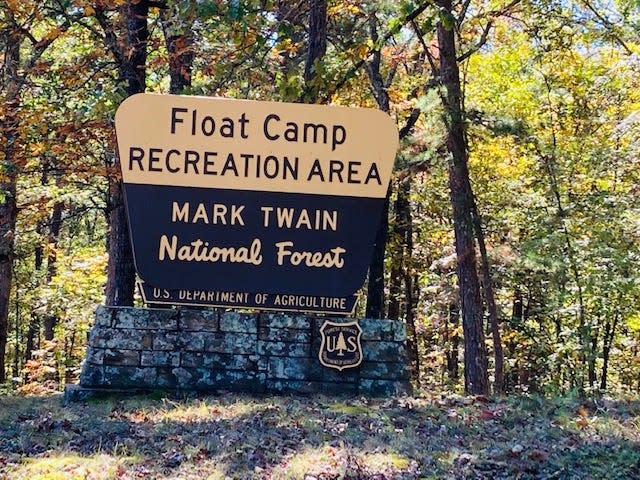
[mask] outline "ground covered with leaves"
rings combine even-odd
[[[500,398],[467,398],[447,394],[376,400],[317,397],[254,397],[226,394],[217,396],[176,400],[156,396],[105,399],[63,406],[60,395],[37,397],[0,396],[0,478],[37,480],[78,479],[333,479],[454,479],[458,478],[585,479],[640,479],[640,400],[602,398],[585,401],[572,398],[549,399],[531,396]]]

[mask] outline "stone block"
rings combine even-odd
[[[264,356],[260,356],[256,363],[257,363],[257,367],[258,371],[262,372],[266,372],[268,369],[268,357]]]
[[[104,352],[103,364],[108,365],[138,366],[140,361],[140,354],[138,350],[114,349],[105,349]]]
[[[321,382],[323,379],[325,370],[328,368],[321,364],[316,356],[311,358],[309,366],[307,380],[316,381]]]
[[[79,382],[82,387],[100,387],[104,385],[104,367],[96,365],[89,364],[85,362],[81,371]]]
[[[381,319],[363,319],[359,321],[359,323],[363,331],[362,338],[363,341],[370,341],[393,340],[392,325],[392,321]]]
[[[175,389],[180,388],[177,377],[172,371],[172,367],[161,367],[157,369],[157,375],[156,380],[158,388]]]
[[[196,374],[195,376],[196,369],[191,369],[179,367],[171,369],[171,373],[175,376],[178,387],[186,389],[194,387],[196,383],[197,379]]]
[[[140,354],[140,366],[163,367],[180,366],[180,352],[164,351],[142,351]]]
[[[268,378],[275,379],[291,379],[300,380],[307,379],[312,359],[306,358],[270,357],[268,361]]]
[[[87,342],[90,347],[102,348],[99,343],[102,342],[105,337],[109,336],[112,329],[104,327],[102,327],[96,325],[96,326],[92,327],[88,334]]]
[[[102,327],[112,327],[112,322],[113,310],[107,307],[101,305],[97,307],[95,315],[95,326]]]
[[[131,377],[134,386],[142,386],[152,388],[156,386],[157,371],[155,368],[141,367],[135,369]]]
[[[310,343],[311,339],[311,332],[307,330],[300,330],[285,328],[277,328],[261,327],[259,331],[258,338],[263,341],[278,342]]]
[[[203,367],[204,356],[203,352],[183,352],[181,357],[180,367],[191,368]]]
[[[108,386],[114,388],[153,388],[156,386],[157,372],[155,368],[145,367],[119,366],[104,366],[104,386]]]
[[[219,388],[216,382],[216,372],[210,369],[206,368],[199,368],[194,370],[193,388],[200,391],[215,391]]]
[[[205,353],[202,366],[208,368],[216,370],[231,370],[254,371],[258,371],[258,360],[256,359],[252,360],[250,355],[238,355],[219,353]]]
[[[183,346],[183,340],[182,336],[180,332],[170,331],[169,332],[163,331],[158,331],[153,334],[153,338],[152,349],[160,351],[180,351]]]
[[[316,357],[317,357],[320,351],[321,347],[321,338],[319,334],[314,336],[313,335],[311,342],[311,356]]]
[[[334,369],[328,367],[324,367],[322,380],[326,383],[353,383],[357,384],[359,380],[359,367],[355,367],[353,368],[340,370]]]
[[[259,341],[257,351],[259,355],[276,356],[301,357],[311,357],[311,342],[303,343],[296,343],[277,341]]]
[[[365,396],[382,397],[397,396],[410,394],[412,389],[410,382],[406,381],[386,380],[362,379],[359,384],[358,393]]]
[[[179,322],[180,329],[184,331],[209,331],[214,332],[218,330],[219,326],[219,315],[217,311],[206,311],[186,310],[182,310],[180,315]]]
[[[311,328],[312,319],[306,316],[299,315],[277,314],[265,314],[260,316],[260,327],[276,328],[278,329],[283,328],[307,330]]]
[[[407,339],[406,326],[403,322],[397,321],[392,324],[393,340],[399,342],[406,342]]]
[[[257,347],[257,340],[255,334],[239,333],[219,333],[215,334],[209,334],[204,337],[204,351],[217,353],[240,354],[255,354]]]
[[[209,376],[210,381],[214,386],[216,390],[222,390],[239,391],[255,393],[262,393],[266,391],[264,376],[259,375],[254,372],[232,371],[208,371],[213,373]]]
[[[315,333],[319,335],[319,331],[325,321],[329,320],[333,321],[336,319],[331,318],[321,317],[317,317],[312,319],[313,324],[312,327]]]
[[[130,307],[122,307],[114,311],[114,316],[112,324],[114,328],[127,329],[145,329],[148,321],[148,312],[146,309],[142,309]]]
[[[96,348],[139,350],[151,349],[151,345],[153,338],[152,332],[142,330],[106,328],[94,328],[90,332],[89,345]]]
[[[141,328],[169,330],[178,330],[178,318],[181,311],[174,309],[147,309],[148,314],[147,315],[146,325]]]
[[[112,325],[114,328],[127,329],[153,329],[176,330],[178,325],[177,320],[178,311],[171,309],[143,309],[131,307],[113,307],[113,316]]]
[[[395,362],[363,362],[360,367],[360,377],[364,379],[409,380],[409,370],[407,364]]]
[[[205,338],[202,332],[180,332],[181,339],[180,344],[184,351],[196,351],[200,352],[204,350],[205,346]]]
[[[406,357],[405,347],[402,343],[394,342],[381,341],[379,342],[363,342],[362,351],[363,349],[363,357],[364,361],[391,362],[398,362],[403,361]]]
[[[228,311],[221,314],[220,319],[220,331],[225,332],[252,333],[257,333],[257,315],[242,314],[237,312]]]
[[[98,365],[102,365],[104,361],[104,354],[105,350],[103,349],[88,347],[87,352],[85,358],[85,362],[92,364]]]

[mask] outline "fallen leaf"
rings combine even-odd
[[[509,452],[511,456],[517,457],[518,456],[524,451],[524,447],[520,444],[515,444],[517,445],[512,446]]]
[[[576,424],[583,429],[589,426],[589,422],[588,418],[581,416],[576,419]]]
[[[534,449],[529,452],[527,456],[529,460],[540,462],[546,461],[549,457],[548,453],[542,450],[538,449]]]
[[[495,418],[495,414],[493,411],[489,410],[483,410],[479,412],[478,417],[482,420],[489,421],[487,420],[492,420]]]

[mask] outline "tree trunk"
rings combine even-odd
[[[390,242],[388,246],[390,251],[391,263],[389,277],[389,294],[387,312],[387,318],[394,320],[399,320],[401,313],[401,304],[404,263],[404,254],[402,218],[402,209],[404,206],[401,197],[401,186],[398,190],[396,199],[394,202],[394,217],[392,226],[390,226],[391,232]]]
[[[125,208],[122,181],[119,179],[111,183],[110,195],[109,232],[109,259],[107,273],[106,304],[114,306],[133,306],[135,281],[135,270],[129,234],[128,221]],[[149,35],[147,20],[149,7],[147,1],[141,1],[137,3],[129,2],[121,8],[126,22],[127,38],[126,45],[123,49],[124,54],[116,55],[120,62],[119,66],[121,78],[126,82],[126,90],[128,97],[145,91],[147,47],[147,43]]]
[[[494,352],[494,393],[500,394],[504,392],[504,355],[500,332],[499,321],[490,269],[490,265],[487,253],[481,218],[474,201],[473,216],[475,229],[481,258],[481,267],[483,279],[482,284],[490,322]]]
[[[467,147],[462,113],[460,79],[456,56],[455,33],[451,27],[447,28],[442,21],[437,24],[437,32],[440,57],[440,70],[441,80],[446,90],[445,107],[445,118],[447,130],[446,144],[451,157],[449,161],[449,179],[450,197],[452,202],[457,260],[457,270],[464,336],[465,391],[470,394],[487,394],[489,390],[488,382],[486,348],[484,342],[482,307],[479,282],[476,269],[476,260],[473,231],[473,195],[470,182],[467,161]],[[444,15],[452,15],[451,0],[436,0]]]
[[[459,319],[459,306],[456,304],[450,304],[448,310],[448,323],[447,327],[453,327],[454,333],[450,339],[450,348],[448,352],[446,352],[447,368],[450,380],[457,381],[459,374],[458,362],[459,352],[459,337],[456,331],[458,327]]]
[[[191,77],[194,55],[192,28],[191,22],[187,22],[176,13],[168,9],[164,9],[161,13],[161,23],[167,49],[169,56],[170,93],[175,94],[181,93],[186,89],[191,87]]]
[[[52,214],[49,221],[49,227],[48,242],[49,246],[47,264],[47,283],[50,283],[52,279],[57,273],[57,251],[58,238],[62,225],[62,218],[63,204],[57,201],[54,205]],[[44,340],[53,340],[57,324],[59,319],[56,315],[46,315],[44,318]]]
[[[124,204],[122,182],[119,180],[112,183],[110,195],[111,210],[109,216],[109,258],[107,274],[106,304],[113,306],[133,306],[135,279],[135,270],[129,236],[128,221]]]
[[[601,391],[606,391],[607,387],[607,382],[610,354],[617,325],[620,314],[618,310],[615,311],[613,322],[611,322],[607,319],[605,327],[603,342],[603,361],[600,386]]]
[[[590,335],[590,350],[587,357],[588,377],[588,383],[590,388],[594,388],[596,384],[597,380],[596,369],[596,354],[598,346],[598,336],[597,332]]]
[[[26,337],[25,344],[25,349],[23,358],[25,362],[31,359],[32,353],[37,348],[36,339],[39,335],[41,321],[39,314],[33,313],[30,320]]]
[[[1,126],[2,135],[0,139],[0,147],[4,157],[3,161],[4,165],[0,182],[0,384],[6,380],[6,374],[4,362],[9,329],[8,318],[14,258],[15,257],[14,238],[17,215],[16,195],[17,191],[17,168],[14,157],[16,140],[18,132],[19,120],[18,112],[19,98],[19,84],[18,71],[20,60],[20,45],[21,35],[13,31],[4,31],[3,39],[5,43],[4,72],[5,95],[4,99],[6,114]]]
[[[388,218],[390,187],[389,185],[382,210],[379,226],[376,235],[372,257],[369,268],[367,288],[366,315],[367,318],[385,318],[384,286],[384,262],[386,246],[388,234]]]
[[[16,178],[15,173],[9,175],[7,180],[0,182],[0,186],[4,199],[0,201],[0,384],[6,380],[6,373],[4,364],[9,328],[8,318],[14,256],[14,235],[17,213],[15,197],[16,193]],[[5,149],[3,153],[7,154],[8,149]],[[7,156],[4,158],[11,158]]]
[[[370,263],[367,287],[366,318],[385,318],[385,301],[384,288],[385,284],[384,265],[385,254],[389,231],[389,211],[391,191],[391,185],[389,185],[387,191],[375,240],[372,258]],[[380,69],[381,63],[381,52],[377,50],[372,53],[371,60],[365,63],[365,67],[375,99],[380,110],[386,113],[390,111],[390,101],[385,83],[382,77]],[[369,20],[370,33],[373,44],[378,40],[376,15],[370,15]]]
[[[305,64],[304,76],[305,88],[304,99],[305,103],[316,103],[318,98],[319,90],[319,86],[313,83],[317,76],[317,63],[322,59],[326,52],[327,30],[326,32],[327,20],[327,0],[310,0],[309,27],[309,35],[307,56]]]
[[[414,275],[411,261],[413,253],[413,236],[411,206],[409,201],[409,197],[411,189],[411,181],[409,177],[399,185],[396,211],[398,215],[398,223],[402,240],[402,247],[403,259],[402,263],[405,301],[405,323],[407,331],[407,344],[408,358],[412,377],[415,381],[419,381],[419,361],[418,340],[415,321],[415,313],[419,292],[414,286]]]

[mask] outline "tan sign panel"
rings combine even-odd
[[[116,114],[116,125],[122,174],[125,183],[272,192],[314,194],[353,197],[383,198],[386,193],[398,143],[397,129],[392,119],[379,110],[185,96],[137,94],[122,102]]]

